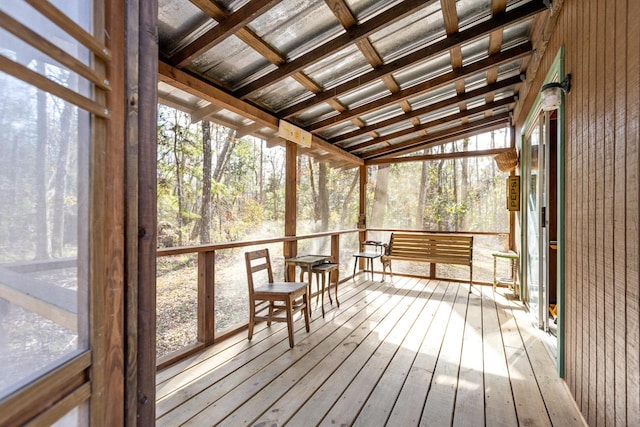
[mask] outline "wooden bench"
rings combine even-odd
[[[431,263],[430,277],[435,278],[435,268],[437,264],[451,264],[468,266],[470,270],[470,293],[472,284],[473,236],[457,234],[413,233],[392,233],[389,242],[381,259],[383,266],[383,281],[385,278],[387,266],[392,276],[391,260],[414,261]]]

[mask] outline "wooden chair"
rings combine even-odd
[[[307,292],[307,282],[274,282],[268,249],[259,250],[245,253],[250,305],[250,313],[248,339],[252,339],[255,322],[266,320],[269,327],[273,321],[280,322],[287,322],[290,348],[294,346],[293,314],[303,311],[306,329],[309,333],[309,300]],[[268,282],[258,286],[254,286],[254,274],[263,270],[267,271]]]

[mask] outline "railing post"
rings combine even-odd
[[[331,252],[332,262],[339,263],[340,259],[340,234],[331,234]],[[333,281],[336,281],[339,273],[337,269],[331,272],[330,283]]]
[[[297,146],[294,142],[286,141],[286,153],[285,162],[286,166],[285,185],[285,217],[284,232],[285,236],[296,236],[297,206],[297,150]],[[297,256],[297,241],[285,241],[283,247],[283,255],[285,259]],[[295,276],[295,266],[290,266],[285,272],[285,280],[289,277]]]
[[[198,252],[198,304],[197,308],[198,316],[198,340],[207,346],[213,344],[215,335],[215,320],[214,316],[215,310],[215,251]]]

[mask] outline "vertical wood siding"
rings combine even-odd
[[[640,184],[638,175],[640,131],[640,26],[637,18],[640,14],[640,2],[635,0],[565,0],[555,29],[525,103],[531,105],[546,73],[561,46],[565,46],[565,70],[573,76],[573,88],[566,98],[565,263],[565,294],[566,298],[565,327],[565,370],[566,382],[587,422],[592,426],[640,425],[640,390],[639,255],[640,236],[638,223]],[[526,114],[518,118],[520,128]]]

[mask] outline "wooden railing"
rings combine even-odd
[[[221,332],[220,335],[216,335],[215,303],[215,255],[217,251],[281,243],[283,244],[283,253],[293,255],[297,254],[297,242],[303,240],[331,237],[331,257],[338,261],[340,252],[340,236],[360,232],[364,230],[353,229],[348,230],[326,232],[295,236],[288,236],[247,241],[241,241],[200,245],[184,247],[163,248],[157,250],[157,257],[165,257],[189,254],[197,254],[197,342],[170,353],[158,359],[157,364],[158,369],[168,366],[214,343],[222,340],[247,328],[246,323]],[[341,280],[347,280],[351,277],[345,277]]]
[[[29,273],[43,272],[77,267],[77,260],[73,258],[30,261],[0,265],[0,300],[5,300],[28,311],[50,320],[74,333],[78,331],[78,299],[76,290],[63,288],[54,283],[28,276]]]
[[[217,251],[283,243],[283,253],[292,256],[297,254],[297,242],[303,240],[331,237],[331,255],[335,260],[339,260],[340,248],[340,237],[347,234],[358,233],[360,242],[364,241],[381,233],[427,231],[427,230],[372,228],[369,229],[355,229],[340,231],[334,231],[296,236],[288,236],[247,241],[243,241],[158,249],[157,257],[165,257],[190,254],[197,254],[197,341],[158,359],[157,364],[158,369],[168,366],[186,357],[247,328],[246,323],[225,330],[216,335],[215,302],[215,255]],[[468,234],[482,236],[503,236],[508,242],[509,232],[446,232],[450,234]],[[341,278],[341,281],[349,280],[352,276],[348,274]],[[474,283],[485,284],[491,284],[488,282],[478,281],[474,279]],[[469,278],[459,279],[466,282]],[[438,233],[438,231],[428,231],[433,233]],[[364,265],[360,265],[360,271]]]

